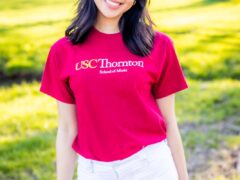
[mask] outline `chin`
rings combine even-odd
[[[116,13],[112,12],[113,13],[107,12],[101,12],[102,15],[106,18],[112,18],[110,19],[114,18],[118,18],[123,14],[119,13],[114,12]]]

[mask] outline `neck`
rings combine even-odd
[[[112,18],[107,18],[100,13],[98,11],[98,13],[95,24],[94,23],[95,28],[102,32],[107,33],[116,33],[120,31],[118,25],[118,24],[120,17]]]

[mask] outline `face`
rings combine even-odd
[[[98,11],[99,15],[104,16],[106,18],[118,18],[120,17],[133,6],[134,2],[134,0],[94,0],[95,3],[98,9]]]

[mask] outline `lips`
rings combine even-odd
[[[111,0],[112,2],[121,3],[121,1],[115,0]]]
[[[116,9],[122,5],[124,3],[119,2],[115,0],[105,0],[105,1],[107,5],[110,9]]]

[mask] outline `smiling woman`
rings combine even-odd
[[[68,28],[65,35],[53,44],[50,50],[44,70],[40,90],[58,100],[60,117],[58,135],[57,158],[57,177],[65,179],[72,179],[74,161],[78,160],[78,180],[115,180],[119,179],[126,180],[153,179],[177,180],[180,173],[182,179],[187,180],[185,161],[177,130],[173,116],[173,94],[189,87],[188,86],[176,54],[173,42],[170,37],[163,33],[152,29],[152,25],[146,9],[147,0],[97,0],[80,0],[77,14]],[[172,157],[171,149],[177,149]],[[146,23],[147,18],[151,24]]]
[[[90,30],[94,26],[99,32],[108,31],[112,34],[120,32],[123,36],[123,40],[126,46],[132,53],[143,57],[150,54],[152,48],[154,36],[153,25],[155,25],[153,21],[152,21],[146,8],[147,0],[86,0],[80,0],[77,10],[77,14],[72,20],[72,22],[66,30],[65,34],[73,44],[83,43],[87,37]],[[104,24],[104,26],[101,25]]]

